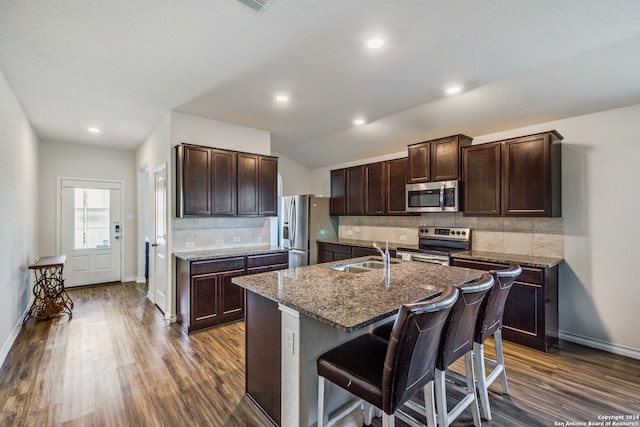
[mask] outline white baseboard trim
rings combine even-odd
[[[124,283],[128,282],[132,282],[137,281],[137,277],[135,276],[127,276],[121,281]]]
[[[155,300],[153,292],[152,292],[149,290],[147,294],[147,297],[149,301],[155,304]]]
[[[17,323],[13,329],[7,340],[4,344],[0,352],[0,368],[2,368],[7,357],[9,352],[18,336],[22,326],[22,322],[28,311],[31,305],[31,300],[25,310],[20,317]]]
[[[140,284],[144,283],[146,282],[146,278],[144,277],[139,277],[135,279],[136,282]]]
[[[630,348],[582,336],[566,332],[560,331],[558,335],[559,339],[594,348],[635,359],[640,360],[640,350]]]

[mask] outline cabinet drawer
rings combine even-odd
[[[218,260],[204,261],[196,261],[191,263],[191,275],[207,274],[232,270],[245,269],[245,257],[236,257],[234,258],[227,258]]]
[[[456,266],[482,270],[502,270],[508,268],[508,264],[475,261],[463,259],[454,259],[452,265]],[[522,273],[518,276],[517,281],[541,285],[544,283],[544,269],[529,267],[522,267]]]
[[[247,269],[257,267],[268,266],[278,264],[288,263],[289,255],[285,251],[284,253],[269,254],[261,255],[255,255],[247,256]]]
[[[258,267],[250,268],[247,269],[247,275],[256,274],[273,271],[288,269],[288,263],[283,263],[285,264],[278,264]]]

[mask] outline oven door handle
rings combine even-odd
[[[448,261],[442,257],[438,257],[429,255],[422,255],[418,253],[410,252],[397,252],[397,257],[406,260],[419,262],[423,262],[442,265],[445,263],[448,265]]]

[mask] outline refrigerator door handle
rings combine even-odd
[[[296,247],[296,230],[297,226],[296,209],[296,205],[295,198],[291,198],[290,211],[290,225],[291,229],[290,234],[291,238],[290,239],[291,245],[292,247]]]

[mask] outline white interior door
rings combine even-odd
[[[167,218],[167,177],[166,164],[155,170],[155,240],[153,246],[155,249],[155,266],[154,270],[155,292],[155,303],[163,313],[166,313],[167,295],[166,297],[167,285],[167,267],[166,244]]]
[[[59,228],[59,252],[68,256],[64,271],[65,286],[69,287],[119,281],[121,277],[122,225],[121,227],[122,184],[118,182],[109,182],[61,179],[61,199],[58,222]]]

